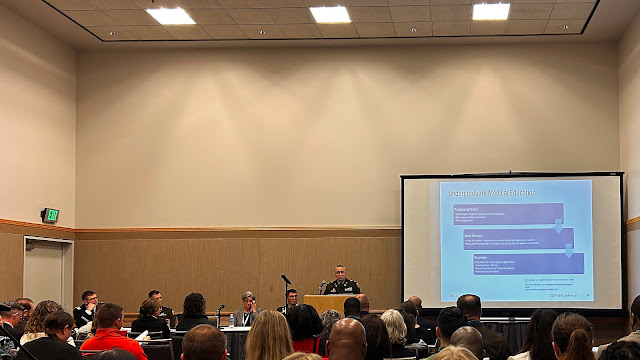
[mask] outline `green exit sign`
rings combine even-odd
[[[49,208],[45,208],[41,213],[41,217],[43,222],[53,224],[57,222],[59,215],[59,210]]]

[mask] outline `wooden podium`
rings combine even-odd
[[[329,309],[333,309],[338,311],[338,312],[342,313],[344,309],[344,302],[347,298],[355,296],[357,294],[347,294],[325,295],[312,295],[306,294],[303,301],[305,304],[312,305],[316,309],[319,315],[325,311]]]

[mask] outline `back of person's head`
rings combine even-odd
[[[552,309],[537,309],[532,315],[527,327],[524,344],[520,352],[528,352],[531,360],[553,359],[555,356],[551,340],[551,331],[553,324],[557,317],[557,314]]]
[[[248,333],[245,348],[246,360],[280,360],[293,352],[291,337],[288,324],[286,318],[279,312],[271,310],[266,310],[259,313],[252,324],[251,328]]]
[[[391,354],[391,344],[385,324],[379,317],[373,314],[368,314],[361,319],[361,323],[363,324],[366,333],[367,351],[365,359],[370,360],[378,360],[389,357]]]
[[[405,336],[407,344],[416,342],[415,336],[416,332],[415,323],[416,325],[416,316],[410,314],[405,311],[401,308],[395,309],[399,312],[402,317],[406,327],[407,331]]]
[[[339,321],[335,324],[327,344],[327,351],[330,360],[359,360],[363,359],[367,351],[367,346],[365,330],[362,324],[357,320],[351,318],[347,318]]]
[[[455,331],[461,327],[466,325],[467,321],[464,315],[462,310],[456,306],[453,306],[442,309],[439,313],[437,320],[437,329],[444,341],[449,342],[451,337]]]
[[[323,329],[319,336],[322,339],[328,340],[331,330],[336,322],[342,318],[342,314],[338,311],[333,309],[329,309],[322,313],[320,317],[322,322]]]
[[[382,314],[381,319],[386,327],[391,344],[399,344],[404,345],[406,342],[406,338],[407,330],[406,325],[402,316],[398,311],[393,309],[389,309]]]
[[[291,334],[293,341],[305,338],[310,338],[318,334],[322,331],[322,322],[316,310],[313,306],[306,304],[301,304],[292,308],[287,312],[286,317],[287,322],[291,330]]]
[[[31,333],[44,332],[44,321],[47,316],[52,313],[58,311],[63,311],[62,306],[54,301],[50,300],[44,300],[37,304],[35,308],[31,314],[27,323],[25,327],[25,333]]]
[[[361,309],[361,305],[359,300],[355,297],[348,297],[344,302],[344,313],[345,317],[353,316],[358,317],[360,316]]]
[[[468,349],[464,347],[451,346],[447,346],[447,347],[438,352],[432,360],[477,360],[476,356]]]
[[[482,313],[481,300],[479,296],[472,294],[466,294],[460,296],[457,300],[457,307],[461,309],[466,317],[479,317]]]
[[[88,298],[89,297],[97,293],[94,292],[96,291],[88,290],[82,293],[81,297],[83,301],[87,300]]]
[[[296,352],[284,358],[283,360],[322,360],[322,356],[321,358],[318,354],[310,353]]]
[[[157,310],[161,308],[161,303],[159,299],[151,298],[146,298],[142,303],[139,309],[139,313],[143,316],[147,316],[154,315],[157,311]]]
[[[370,307],[370,301],[367,295],[363,293],[356,295],[356,297],[360,302],[361,311],[369,311]]]
[[[73,329],[74,323],[73,317],[69,314],[63,311],[57,311],[50,314],[45,318],[44,323],[44,331],[46,335],[55,340],[59,340],[57,334],[57,332],[64,330],[66,326],[70,329]]]
[[[191,329],[184,335],[182,343],[182,360],[222,360],[226,359],[226,337],[219,329],[207,324],[201,324]]]
[[[95,317],[98,322],[98,328],[110,328],[114,327],[117,320],[122,319],[123,313],[123,308],[119,305],[112,303],[104,303],[96,313]]]
[[[413,302],[409,301],[406,301],[401,304],[401,309],[410,315],[414,316],[414,318],[417,318],[418,314],[418,311],[416,306]]]
[[[634,300],[632,303],[631,308],[630,308],[633,319],[632,327],[636,330],[640,328],[640,295],[638,295]]]
[[[635,360],[640,359],[640,343],[633,341],[617,341],[610,344],[602,353],[599,358],[599,360]]]
[[[16,303],[17,302],[23,306],[25,311],[29,311],[32,310],[33,305],[33,301],[30,299],[25,297],[21,297],[21,298],[16,299]]]
[[[104,351],[89,358],[95,360],[136,360],[136,357],[131,352],[120,349],[116,347],[110,350]]]
[[[185,297],[183,309],[183,316],[204,315],[206,308],[206,301],[201,293],[194,293],[189,294]]]
[[[454,332],[450,338],[450,345],[460,347],[464,347],[471,351],[478,359],[483,359],[483,353],[484,355],[482,336],[480,332],[476,328],[469,326],[463,326],[458,329]]]
[[[585,360],[594,358],[592,351],[593,341],[593,329],[591,323],[582,316],[574,313],[567,312],[558,316],[554,322],[552,328],[552,337],[555,354],[558,359],[567,360]]]

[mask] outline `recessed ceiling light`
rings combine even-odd
[[[473,8],[473,20],[506,20],[508,17],[510,6],[510,4],[504,4],[500,3],[496,4],[488,4],[485,3],[481,4],[475,4]]]
[[[108,33],[110,34],[108,35],[114,36],[118,35],[118,33],[114,31],[112,31]]]
[[[192,20],[188,14],[181,8],[171,9],[161,8],[156,9],[146,9],[147,12],[162,25],[174,25],[191,24],[195,24],[194,20]]]
[[[346,8],[342,6],[337,6],[333,7],[310,7],[310,10],[314,18],[317,23],[350,23],[351,21],[347,12]]]
[[[259,33],[262,34],[266,34],[266,30],[260,30]]]
[[[564,24],[559,27],[562,29],[569,29],[570,27],[570,25],[566,24]]]
[[[409,29],[411,30],[409,31],[413,32],[417,32],[417,28],[413,27]]]

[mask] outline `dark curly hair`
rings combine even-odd
[[[292,340],[299,340],[305,338],[310,338],[320,333],[323,329],[322,321],[319,316],[316,310],[313,306],[305,304],[300,304],[287,312],[286,317],[288,323],[291,331]]]
[[[612,343],[604,350],[598,360],[631,360],[640,359],[640,343],[632,341],[617,341]]]
[[[206,305],[206,301],[201,293],[191,293],[186,296],[184,301],[183,312],[185,317],[196,315],[201,315],[205,313]]]

